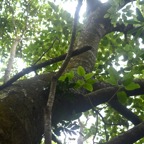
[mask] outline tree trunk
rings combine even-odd
[[[17,36],[13,43],[11,48],[10,51],[10,57],[8,61],[7,67],[5,71],[4,79],[4,83],[6,83],[9,79],[11,70],[13,65],[16,52],[16,49],[19,43],[21,38],[18,36]]]

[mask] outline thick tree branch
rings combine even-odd
[[[130,110],[120,103],[118,100],[114,99],[114,100],[109,101],[110,106],[113,108],[119,113],[134,124],[135,125],[137,125],[141,123],[143,121],[141,120],[140,119],[140,118]]]
[[[138,140],[144,137],[144,122],[141,123],[133,128],[122,134],[114,138],[108,142],[104,143],[107,144],[132,144]]]
[[[27,134],[27,129],[30,136],[33,143],[36,143],[36,141],[40,140],[41,136],[43,133],[43,108],[46,104],[47,97],[49,90],[49,83],[52,76],[51,72],[50,74],[45,74],[37,76],[33,78],[26,80],[19,81],[10,87],[0,91],[0,93],[2,97],[0,103],[0,107],[1,111],[0,116],[7,120],[5,121],[0,121],[0,128],[5,131],[10,131],[10,133],[22,131]],[[110,84],[99,83],[97,82],[94,87],[96,91],[87,95],[86,97],[81,94],[69,89],[64,89],[64,91],[58,91],[56,94],[56,98],[54,104],[52,120],[54,126],[55,125],[62,120],[68,120],[74,117],[72,116],[74,115],[83,112],[84,112],[92,108],[92,107],[87,96],[90,98],[94,106],[107,102],[113,95],[117,90],[118,88],[108,85]],[[144,94],[144,88],[141,86],[144,86],[144,81],[136,81],[140,84],[141,88],[135,90],[129,91],[126,92],[130,96]],[[15,118],[13,121],[13,117],[6,117],[6,113],[11,113],[11,115],[15,115],[21,119],[16,120]],[[21,142],[28,137],[27,136],[26,134],[23,135],[24,138],[19,137],[15,135],[14,138],[16,137]],[[21,121],[19,125],[20,125],[20,126],[16,126],[16,129],[12,129],[10,128],[14,125],[12,124],[16,122],[18,123],[18,121]],[[29,125],[28,129],[27,127],[21,127],[21,125],[25,125],[25,123],[28,124],[29,122],[33,122]],[[3,138],[8,140],[11,138],[5,134],[1,136],[3,137]],[[7,129],[3,128],[2,125],[6,125]],[[11,125],[7,125],[7,123],[9,120]],[[25,114],[30,115],[27,119]],[[25,144],[25,141],[22,143],[20,144]],[[0,138],[0,142],[4,142],[1,140]],[[31,143],[29,141],[27,144]],[[34,135],[33,131],[35,131]]]
[[[117,24],[117,26],[112,30],[114,31],[118,31],[123,33],[126,34],[131,30],[135,30],[137,28],[135,27],[131,24],[128,24],[127,26],[123,24]],[[144,32],[143,30],[139,36],[141,38],[143,38],[144,36]],[[137,33],[138,32],[133,32],[132,34],[134,37]]]
[[[100,104],[108,102],[113,97],[116,93],[119,88],[114,86],[111,86],[110,84],[99,82],[98,82],[94,84],[94,90],[96,90],[92,92],[84,95],[85,96],[81,96],[83,95],[78,93],[72,92],[77,98],[77,102],[74,105],[75,108],[77,113],[82,111],[82,112],[87,110],[93,107],[91,105],[89,101],[89,97],[91,101],[94,106],[96,106]],[[135,82],[137,82],[140,86],[140,88],[133,90],[129,90],[131,91],[125,90],[123,89],[127,94],[129,97],[132,96],[136,96],[143,95],[144,93],[144,80],[135,80]]]

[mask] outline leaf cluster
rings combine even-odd
[[[83,88],[89,91],[92,91],[93,89],[93,85],[95,82],[94,78],[93,80],[94,73],[86,73],[86,72],[82,66],[79,66],[77,69],[76,76],[74,73],[74,71],[69,71],[71,72],[66,73],[59,78],[60,81],[69,81],[73,86],[73,88],[78,89]],[[79,80],[75,80],[75,76],[79,78],[77,79]]]

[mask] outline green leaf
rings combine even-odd
[[[72,80],[74,77],[74,73],[75,72],[71,71],[67,73],[66,74],[66,78],[67,76],[69,80]]]
[[[83,86],[85,83],[85,81],[83,80],[80,80],[76,81],[76,83],[75,88],[79,88]]]
[[[110,67],[108,71],[110,75],[110,77],[113,77],[117,80],[119,80],[119,73],[112,67]]]
[[[110,16],[109,12],[108,14],[107,12],[104,16],[104,18],[109,18]]]
[[[106,37],[104,37],[102,41],[103,46],[107,46],[109,43],[109,39]]]
[[[134,77],[133,78],[133,73],[131,72],[129,73],[124,74],[124,77],[122,78],[122,82],[124,86],[130,85],[128,84],[132,82]]]
[[[106,79],[105,81],[110,84],[113,85],[117,85],[117,80],[113,78],[108,78],[110,79]]]
[[[89,73],[84,75],[84,79],[87,80],[93,77],[95,75],[93,73]]]
[[[110,67],[108,71],[110,75],[110,78],[106,80],[107,82],[113,85],[117,85],[118,81],[120,77],[119,78],[119,73],[112,67]]]
[[[140,24],[140,22],[138,21],[131,20],[127,20],[125,21],[129,24]]]
[[[83,86],[86,90],[91,91],[93,91],[93,86],[91,84],[87,83],[86,82]]]
[[[125,103],[126,102],[128,98],[126,93],[123,91],[119,91],[121,92],[117,92],[117,95],[118,99],[121,103]]]
[[[66,73],[59,78],[60,81],[65,81],[65,80],[67,77],[69,81],[73,79],[74,77],[74,73],[75,72],[71,71],[67,73]]]
[[[132,82],[128,85],[124,87],[126,88],[124,89],[129,90],[134,90],[140,88],[140,85],[136,83]]]
[[[65,81],[66,77],[66,75],[61,75],[63,76],[60,76],[59,80],[61,81]]]
[[[77,70],[77,74],[80,76],[84,76],[86,72],[85,71],[83,67],[81,66],[79,66]]]
[[[86,82],[86,83],[93,84],[96,82],[96,79],[88,79]]]
[[[131,18],[133,11],[130,10],[126,12],[126,14],[129,18],[130,16]]]
[[[144,22],[144,18],[141,12],[137,7],[136,9],[137,19],[142,22]]]
[[[133,38],[136,39],[137,39],[143,31],[143,27],[144,26],[140,27],[136,33],[135,37]]]

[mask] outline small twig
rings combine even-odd
[[[35,62],[34,63],[33,65],[37,64],[42,58],[53,46],[56,41],[56,40],[60,40],[56,37],[53,42],[45,52],[43,52],[43,54],[39,57],[41,58],[37,58],[39,59]],[[38,75],[36,71],[34,71],[36,75]]]
[[[47,104],[44,110],[45,114],[44,118],[45,122],[45,127],[44,125],[45,131],[45,144],[51,144],[52,142],[51,143],[52,138],[51,129],[51,123],[52,109],[55,97],[56,87],[58,78],[61,76],[68,64],[70,60],[72,53],[75,40],[76,35],[76,31],[78,19],[79,11],[82,4],[82,0],[79,0],[78,3],[75,14],[74,22],[73,25],[73,29],[71,39],[70,45],[68,51],[68,52],[64,61],[61,67],[54,77],[53,77],[51,82],[50,91],[48,99]]]
[[[117,92],[118,92],[122,89],[121,88],[120,86],[117,90],[107,102],[107,103],[111,102],[112,99],[116,96]]]
[[[40,57],[33,65],[37,64],[42,58],[53,46],[57,39],[58,41],[60,40],[56,37],[53,41],[53,42],[45,52],[43,52],[43,53]]]
[[[92,102],[89,96],[88,97],[88,98],[92,107],[93,111],[95,111],[101,118],[104,124],[104,128],[106,137],[106,141],[108,141],[108,136],[106,130],[106,123],[103,117],[98,110],[95,109],[95,107]]]
[[[96,110],[97,113],[101,118],[104,124],[105,135],[106,137],[106,141],[108,141],[109,137],[107,134],[106,125],[107,125],[104,118],[98,110]]]
[[[98,119],[99,121],[98,117],[98,113],[96,116],[96,128],[95,135],[93,137],[93,144],[95,144],[95,139],[98,132]]]

